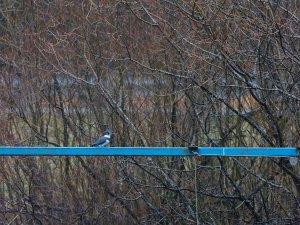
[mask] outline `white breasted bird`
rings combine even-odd
[[[112,133],[111,131],[107,129],[104,133],[103,136],[99,137],[92,145],[91,143],[91,147],[103,147],[107,146],[110,142],[110,140]]]

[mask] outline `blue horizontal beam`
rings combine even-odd
[[[193,156],[194,154],[186,147],[32,147],[0,146],[0,155],[5,156],[27,155],[38,156]],[[206,156],[235,156],[270,157],[290,157],[297,156],[297,148],[288,147],[284,148],[263,148],[235,147],[196,147],[193,151],[201,155]]]

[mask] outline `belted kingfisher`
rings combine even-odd
[[[110,130],[106,130],[104,133],[104,135],[100,137],[92,144],[91,143],[91,147],[103,147],[109,144],[110,143],[109,139],[111,138],[112,132]]]

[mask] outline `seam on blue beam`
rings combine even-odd
[[[194,154],[186,147],[20,147],[0,146],[0,155],[12,156],[17,155],[47,156],[193,156]],[[292,157],[297,156],[297,148],[288,147],[284,148],[266,148],[250,147],[200,147],[193,150],[199,154],[205,156],[237,156],[270,157]]]

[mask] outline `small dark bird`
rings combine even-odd
[[[91,147],[102,147],[107,146],[110,142],[110,140],[112,133],[110,130],[106,130],[103,135],[104,136],[99,137],[92,145],[91,143]]]

